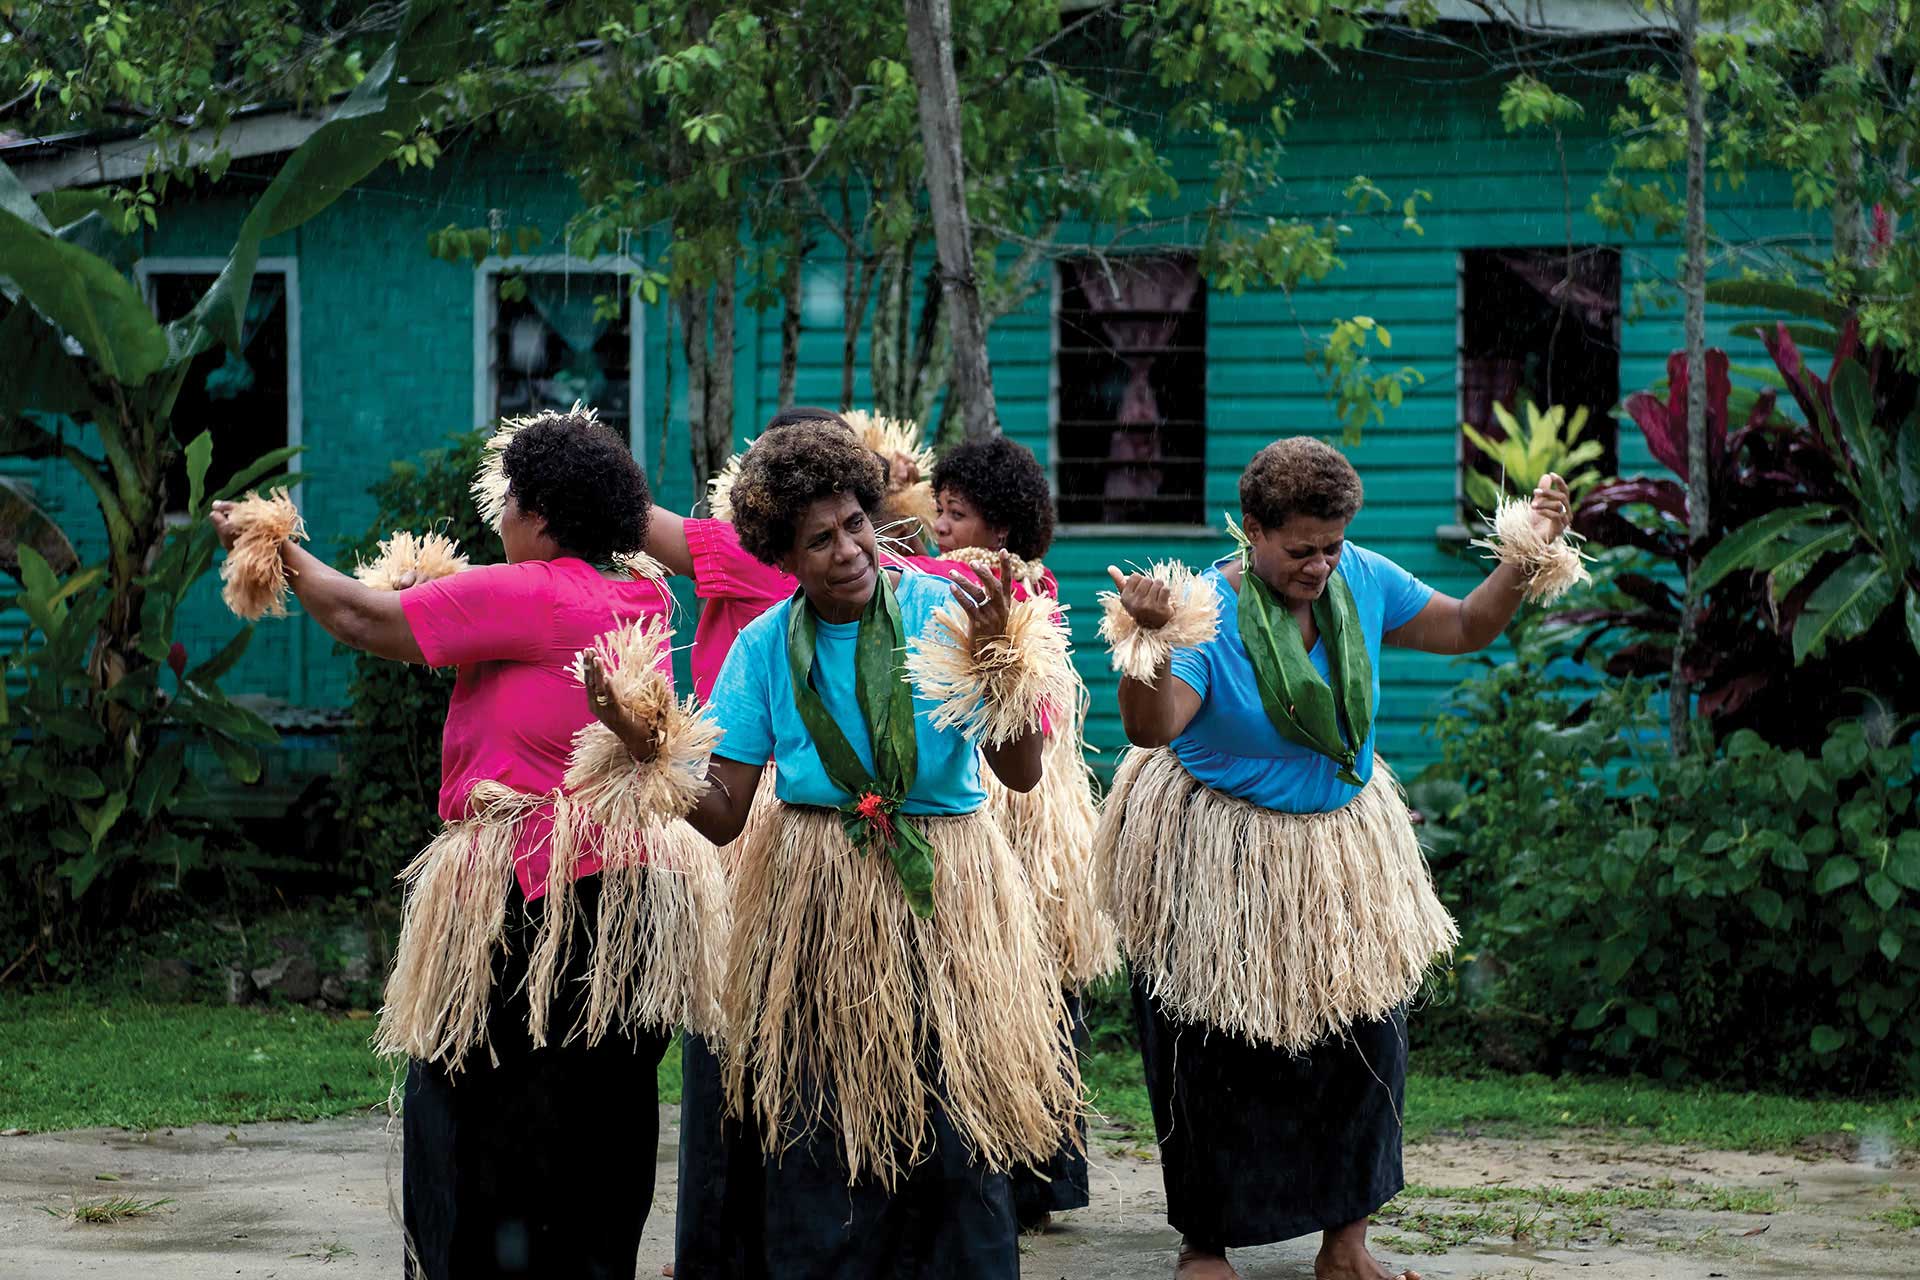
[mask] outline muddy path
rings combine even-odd
[[[1713,1152],[1562,1135],[1552,1140],[1436,1139],[1408,1148],[1408,1191],[1375,1218],[1376,1252],[1396,1264],[1454,1280],[1538,1280],[1604,1276],[1614,1280],[1708,1280],[1712,1277],[1920,1277],[1920,1168],[1869,1159]],[[394,1277],[401,1272],[395,1212],[399,1149],[382,1115],[314,1123],[208,1127],[141,1133],[106,1130],[0,1137],[0,1280],[50,1280],[94,1276],[205,1280],[214,1277]],[[1027,1280],[1170,1277],[1176,1236],[1164,1223],[1164,1197],[1151,1155],[1114,1133],[1095,1133],[1093,1205],[1022,1241],[1022,1271]],[[650,1278],[671,1255],[676,1108],[664,1108],[655,1203],[643,1237],[639,1275]],[[1315,1241],[1301,1240],[1232,1254],[1246,1280],[1310,1280]],[[71,1210],[121,1197],[158,1208],[109,1224],[74,1223]]]

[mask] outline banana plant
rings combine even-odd
[[[1804,585],[1808,588],[1797,610],[1782,623],[1790,631],[1796,664],[1824,654],[1829,644],[1865,636],[1896,605],[1910,643],[1920,655],[1920,459],[1920,406],[1892,404],[1888,396],[1877,397],[1866,367],[1853,358],[1842,359],[1824,385],[1807,372],[1791,335],[1781,326],[1770,336],[1769,347],[1809,417],[1811,426],[1835,461],[1834,478],[1844,493],[1844,501],[1802,503],[1767,513],[1730,532],[1702,561],[1696,573],[1697,589],[1705,591],[1735,573],[1762,574],[1776,611]]]
[[[246,629],[219,653],[192,669],[172,636],[177,606],[213,562],[214,540],[202,517],[216,495],[204,491],[211,441],[203,432],[185,446],[192,524],[168,530],[163,477],[182,450],[172,410],[193,359],[217,343],[237,349],[262,244],[314,218],[392,155],[395,137],[412,137],[438,101],[432,85],[455,69],[473,32],[461,9],[446,0],[413,0],[393,40],[357,87],[285,161],[246,215],[222,270],[188,315],[162,325],[125,269],[131,247],[110,219],[112,200],[97,191],[33,194],[0,164],[0,456],[58,460],[70,466],[94,497],[107,540],[104,563],[79,569],[67,538],[16,488],[0,494],[0,533],[15,522],[3,566],[23,587],[14,600],[32,620],[27,644],[5,664],[29,692],[11,713],[0,691],[1,769],[8,812],[0,869],[28,867],[29,879],[6,894],[28,893],[45,929],[68,930],[76,919],[112,919],[80,901],[90,890],[97,904],[119,849],[138,861],[192,865],[165,819],[171,802],[194,781],[181,767],[187,740],[205,745],[243,782],[259,776],[255,747],[274,738],[271,729],[218,694],[217,682],[246,649]],[[295,451],[281,448],[261,457],[228,487],[233,493],[283,468]]]
[[[1470,424],[1461,423],[1462,434],[1499,469],[1500,480],[1473,469],[1465,477],[1466,496],[1480,512],[1492,515],[1505,494],[1527,495],[1550,471],[1565,478],[1575,503],[1602,481],[1599,471],[1587,465],[1601,458],[1605,451],[1599,440],[1581,439],[1590,414],[1585,405],[1574,409],[1569,417],[1567,406],[1555,405],[1543,411],[1530,400],[1525,403],[1526,427],[1503,405],[1495,403],[1492,410],[1505,436],[1498,440],[1490,439]]]

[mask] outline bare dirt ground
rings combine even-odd
[[[1707,1280],[1712,1277],[1920,1277],[1920,1169],[1881,1161],[1711,1152],[1608,1141],[1445,1138],[1408,1148],[1409,1191],[1375,1218],[1376,1251],[1394,1263],[1453,1280],[1546,1280],[1598,1276],[1614,1280]],[[0,1280],[52,1280],[96,1276],[199,1280],[230,1276],[339,1278],[399,1275],[398,1146],[381,1115],[305,1124],[282,1123],[135,1133],[106,1130],[0,1137]],[[1163,1221],[1164,1199],[1151,1155],[1110,1134],[1095,1136],[1093,1205],[1022,1241],[1022,1271],[1027,1280],[1170,1278],[1176,1237]],[[643,1237],[639,1276],[652,1277],[671,1253],[676,1108],[664,1108],[655,1203]],[[1246,1280],[1310,1280],[1315,1241],[1301,1240],[1232,1254]],[[142,1215],[105,1225],[71,1221],[73,1208],[116,1198],[170,1202]]]

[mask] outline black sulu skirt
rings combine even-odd
[[[851,1186],[833,1134],[820,1129],[772,1158],[764,1156],[757,1125],[727,1115],[719,1063],[705,1042],[689,1035],[683,1042],[683,1090],[675,1280],[1019,1280],[1019,1258],[1011,1179],[976,1164],[941,1109],[933,1109],[934,1151],[904,1174],[892,1190],[869,1178]]]
[[[1214,1250],[1286,1240],[1365,1219],[1404,1186],[1401,1143],[1406,1051],[1405,1011],[1352,1025],[1342,1037],[1325,1039],[1298,1056],[1224,1033],[1208,1025],[1171,1021],[1136,976],[1133,991],[1147,1085],[1160,1147],[1170,1224],[1194,1244]]]
[[[1035,1228],[1048,1214],[1086,1207],[1090,1202],[1090,1181],[1086,1147],[1087,1128],[1084,1115],[1079,1115],[1050,1158],[1042,1165],[1017,1167],[1010,1177],[1017,1221],[1022,1232]],[[1089,1042],[1082,1000],[1078,994],[1068,990],[1065,997],[1072,1024],[1072,1040],[1075,1052],[1085,1058]]]
[[[476,1049],[455,1073],[431,1062],[410,1061],[404,1094],[403,1213],[408,1249],[405,1274],[429,1280],[491,1280],[495,1277],[538,1277],[542,1280],[633,1280],[642,1230],[652,1203],[658,1138],[657,1067],[669,1040],[664,1034],[607,1035],[596,1045],[550,1043],[535,1051],[526,1032],[525,976],[539,921],[516,890],[510,903],[505,944],[496,955],[489,1025],[492,1053]],[[579,1013],[598,915],[599,880],[588,875],[575,885],[579,910],[552,1026],[570,1028]]]

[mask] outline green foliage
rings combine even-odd
[[[1581,439],[1588,420],[1587,407],[1578,407],[1569,419],[1566,406],[1554,406],[1543,413],[1530,399],[1526,404],[1525,429],[1506,407],[1495,402],[1492,409],[1505,435],[1498,440],[1490,440],[1471,425],[1462,422],[1461,430],[1497,472],[1497,478],[1475,469],[1465,477],[1466,496],[1482,513],[1493,514],[1505,494],[1528,496],[1547,473],[1557,473],[1565,479],[1575,504],[1602,480],[1598,471],[1585,465],[1601,458],[1604,449],[1599,441]]]
[[[1838,1079],[1860,1088],[1920,1082],[1920,825],[1913,809],[1920,762],[1911,726],[1879,713],[1836,724],[1817,752],[1779,749],[1750,731],[1735,732],[1716,752],[1673,758],[1655,741],[1658,725],[1648,687],[1630,682],[1600,689],[1525,655],[1467,682],[1434,728],[1443,756],[1413,791],[1445,898],[1462,922],[1464,938],[1454,1017],[1477,1047],[1501,1042],[1515,1059],[1555,1067],[1629,1069],[1687,1078],[1815,1086]]]
[[[343,870],[356,883],[379,892],[435,834],[441,771],[441,736],[455,673],[404,664],[355,653],[349,691],[352,723],[344,741],[337,796],[346,832]],[[379,505],[373,525],[345,548],[339,562],[343,570],[375,555],[378,542],[397,531],[441,530],[456,541],[473,564],[496,563],[503,559],[498,538],[479,519],[467,488],[480,462],[485,431],[453,437],[448,447],[425,452],[417,461],[394,462],[388,476],[370,490]]]
[[[31,545],[17,548],[23,590],[0,604],[19,606],[31,624],[0,674],[23,682],[23,693],[10,699],[0,678],[0,795],[6,818],[0,826],[0,938],[10,954],[29,944],[39,949],[42,971],[69,972],[79,968],[84,944],[149,898],[177,890],[184,878],[222,854],[220,835],[194,811],[206,800],[206,785],[189,752],[206,748],[237,782],[251,783],[260,777],[259,748],[278,740],[270,725],[227,699],[217,684],[244,653],[253,631],[243,627],[220,651],[195,661],[172,637],[177,611],[186,593],[211,564],[217,540],[204,515],[214,496],[200,492],[210,450],[205,433],[187,450],[194,495],[191,523],[169,530],[152,564],[136,581],[142,604],[129,644],[143,662],[128,665],[96,638],[118,601],[105,566],[94,566],[60,579]],[[262,461],[266,467],[285,462],[284,450]]]
[[[1383,352],[1391,348],[1391,331],[1365,315],[1335,320],[1324,343],[1309,347],[1308,356],[1327,383],[1327,399],[1334,405],[1336,417],[1343,424],[1343,438],[1348,444],[1358,443],[1367,423],[1384,421],[1384,409],[1401,405],[1407,388],[1424,383],[1424,376],[1411,366],[1385,371],[1376,369],[1368,352],[1369,339],[1376,341]]]

